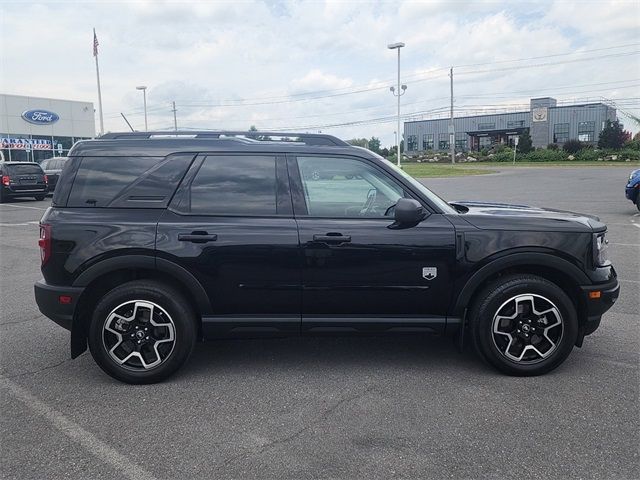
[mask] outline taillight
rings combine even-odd
[[[40,248],[41,258],[41,264],[43,265],[49,260],[51,253],[51,225],[47,224],[40,224],[40,237],[38,243]]]
[[[10,177],[8,175],[4,175],[3,177],[2,175],[2,184],[5,186],[9,186],[10,184]]]
[[[48,181],[48,177],[45,173],[44,177],[44,181],[47,185]]]

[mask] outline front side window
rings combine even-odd
[[[244,215],[248,216],[273,215],[277,214],[276,203],[276,171],[275,156],[229,156],[210,156],[206,157],[190,185],[189,197],[187,211],[196,214],[219,215]]]
[[[356,217],[377,218],[392,216],[392,208],[404,194],[402,187],[381,171],[363,161],[349,158],[325,157],[298,157],[298,166],[302,182],[307,207],[308,215],[324,217]]]

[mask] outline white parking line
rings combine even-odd
[[[37,210],[46,211],[47,209],[48,208],[36,207],[24,205],[18,205],[10,204],[2,203],[4,204],[0,204],[0,206],[11,207],[16,208],[20,208],[33,209]]]
[[[621,243],[609,242],[609,245],[623,246],[636,247],[640,247],[640,244],[633,244]]]
[[[39,225],[39,222],[35,221],[29,221],[31,222],[21,223],[0,223],[0,227],[4,227],[21,226],[26,226]]]
[[[89,452],[121,473],[126,477],[132,479],[155,480],[154,476],[146,470],[132,462],[128,458],[94,435],[66,417],[37,398],[24,388],[5,377],[0,376],[0,387],[6,390],[17,400],[21,402],[35,413],[49,422],[58,430],[72,440],[79,444]]]

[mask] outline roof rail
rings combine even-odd
[[[294,138],[296,142],[300,142],[307,145],[320,146],[325,146],[329,145],[338,146],[349,146],[348,143],[334,136],[326,134],[281,132],[245,131],[215,131],[159,131],[137,132],[116,132],[103,134],[99,139],[150,139],[156,137],[168,138],[177,137],[189,137],[199,139],[219,139],[222,137],[243,137],[257,141],[271,141],[263,137]]]

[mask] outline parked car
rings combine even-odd
[[[57,184],[58,179],[63,167],[69,157],[54,157],[52,158],[46,159],[41,162],[40,165],[44,171],[47,176],[49,192],[54,192]]]
[[[425,332],[456,336],[459,346],[468,338],[485,361],[510,375],[539,375],[554,369],[599,326],[602,316],[618,298],[619,288],[615,270],[607,258],[606,226],[594,216],[513,205],[465,202],[449,204],[382,157],[325,134],[294,134],[296,142],[268,141],[275,134],[260,132],[261,140],[240,137],[238,132],[157,132],[112,133],[73,145],[50,207],[39,223],[42,279],[35,284],[35,297],[41,312],[71,332],[71,356],[75,358],[88,348],[103,371],[124,382],[147,383],[163,380],[186,362],[197,340],[246,335],[383,334]],[[300,173],[320,171],[322,183]]]
[[[640,209],[640,168],[631,172],[629,176],[627,184],[625,188],[625,194],[626,198],[636,205],[639,211]]]
[[[33,197],[37,200],[43,200],[48,192],[47,178],[43,170],[37,163],[31,162],[0,162],[0,174],[1,178],[0,193],[0,203],[1,203],[13,198],[26,197]]]

